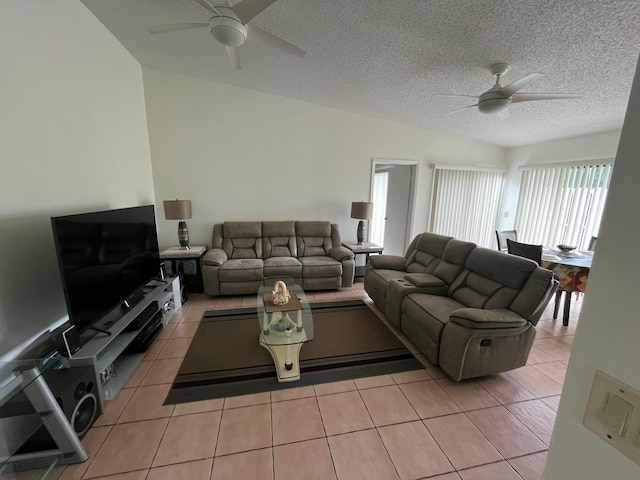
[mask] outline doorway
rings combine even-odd
[[[373,212],[369,228],[371,242],[383,246],[385,254],[403,255],[410,240],[409,236],[412,231],[416,184],[419,165],[419,161],[372,159],[371,200],[373,204]]]

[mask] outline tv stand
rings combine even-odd
[[[71,366],[93,366],[95,373],[95,378],[100,380],[96,389],[101,411],[104,411],[104,401],[113,399],[143,358],[145,353],[127,353],[127,348],[134,342],[144,327],[142,317],[149,315],[149,308],[157,301],[157,314],[161,316],[161,326],[166,325],[180,306],[180,282],[178,277],[167,277],[167,282],[150,281],[148,285],[143,287],[144,295],[136,304],[127,309],[118,306],[106,314],[92,329],[106,335],[97,335],[88,329],[81,335],[81,349],[68,359]],[[128,351],[136,350],[131,348]]]

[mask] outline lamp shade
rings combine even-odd
[[[373,208],[373,203],[369,202],[352,202],[351,211],[351,218],[358,219],[363,219],[370,220],[372,216]]]
[[[166,220],[183,220],[192,218],[191,201],[189,200],[167,200],[163,201],[165,216]]]

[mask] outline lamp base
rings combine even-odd
[[[357,233],[357,244],[359,245],[363,245],[365,238],[365,224],[364,220],[360,220],[358,224]]]
[[[180,246],[185,250],[189,250],[189,236],[187,226],[185,221],[180,221],[178,227],[178,238]]]

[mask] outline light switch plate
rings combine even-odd
[[[640,464],[640,391],[601,371],[596,370],[589,399],[584,417],[583,424],[611,445],[636,463]]]

